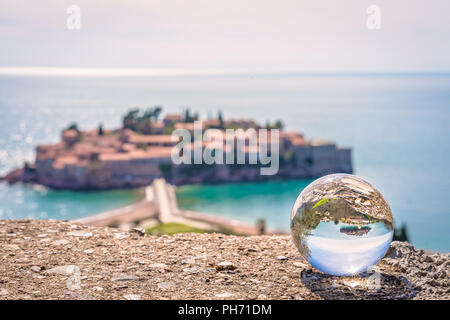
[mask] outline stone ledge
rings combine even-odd
[[[300,257],[289,236],[258,236],[244,237],[215,234],[183,234],[161,237],[142,235],[138,232],[122,232],[118,229],[89,227],[70,221],[0,220],[0,299],[450,299],[449,275],[450,265],[449,254],[429,254],[406,243],[393,242],[387,256],[376,265],[381,274],[379,287],[375,285],[373,274],[367,273],[354,277],[335,277],[326,275],[313,269]]]

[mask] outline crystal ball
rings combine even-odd
[[[331,174],[320,178],[308,185],[300,194],[294,204],[290,219],[290,228],[294,243],[303,257],[315,268],[328,274],[340,276],[350,276],[366,271],[378,262],[385,254],[392,240],[393,234],[393,219],[390,207],[380,192],[368,182],[354,175],[346,174]]]

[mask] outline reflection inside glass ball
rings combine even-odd
[[[294,242],[303,257],[307,259],[311,265],[319,270],[332,275],[347,276],[366,271],[383,257],[389,246],[393,236],[393,217],[388,204],[379,191],[366,181],[356,176],[347,174],[331,174],[318,179],[305,188],[298,197],[293,207],[290,220],[290,227]]]

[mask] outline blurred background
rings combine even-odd
[[[267,120],[282,119],[288,129],[302,132],[307,138],[324,138],[352,148],[354,173],[373,183],[389,202],[397,225],[406,224],[411,242],[419,248],[450,251],[450,218],[446,202],[450,195],[450,125],[450,23],[448,17],[450,2],[443,0],[421,1],[376,1],[381,11],[380,30],[367,29],[367,7],[374,3],[363,1],[241,1],[46,1],[33,3],[26,1],[0,1],[0,176],[34,158],[34,149],[38,144],[59,142],[60,131],[74,121],[83,129],[94,129],[101,123],[108,129],[121,125],[123,115],[129,108],[162,105],[165,112],[176,113],[189,106],[204,118],[221,110],[229,118],[252,118],[264,124]],[[310,180],[291,181],[211,186],[183,186],[176,190],[180,207],[236,218],[251,222],[263,217],[269,226],[288,230],[290,210],[297,196]],[[141,190],[121,190],[94,192],[57,191],[44,188],[0,183],[0,218],[43,218],[72,219],[130,204],[143,197]],[[81,28],[71,30],[67,28],[69,4],[80,7]]]

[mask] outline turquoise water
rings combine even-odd
[[[450,216],[446,201],[450,196],[450,75],[422,75],[298,76],[221,76],[130,78],[58,78],[0,77],[0,175],[34,157],[34,146],[39,144],[58,141],[61,128],[76,120],[82,128],[95,128],[101,120],[106,127],[119,126],[123,112],[132,107],[162,104],[166,111],[177,112],[190,105],[205,117],[209,111],[215,114],[220,108],[226,117],[252,117],[263,123],[268,119],[282,118],[289,129],[303,132],[307,138],[325,138],[353,148],[354,172],[374,184],[384,195],[391,207],[397,225],[406,221],[413,244],[421,248],[450,251]],[[305,185],[305,181],[254,185],[189,187],[179,189],[183,207],[235,217],[252,222],[261,217],[265,218],[270,226],[288,229],[289,213],[297,195]],[[91,193],[82,198],[80,193],[66,192],[59,202],[51,197],[41,197],[39,191],[22,186],[2,186],[0,208],[2,215],[12,218],[31,216],[36,217],[73,218],[130,203],[134,199],[131,191],[101,194]],[[69,209],[61,211],[60,204],[65,204]]]
[[[255,223],[259,218],[265,218],[269,226],[275,228],[283,230],[289,230],[289,217],[294,202],[300,192],[308,185],[311,180],[292,180],[294,181],[256,183],[232,184],[213,186],[185,186],[177,188],[177,198],[179,206],[186,209],[216,214],[222,216],[236,218],[251,223]]]
[[[39,187],[24,187],[20,185],[9,186],[4,183],[0,183],[0,218],[7,219],[35,218],[40,219],[76,219],[127,205],[142,199],[144,195],[142,190],[118,190],[95,192],[90,192],[55,190]]]

